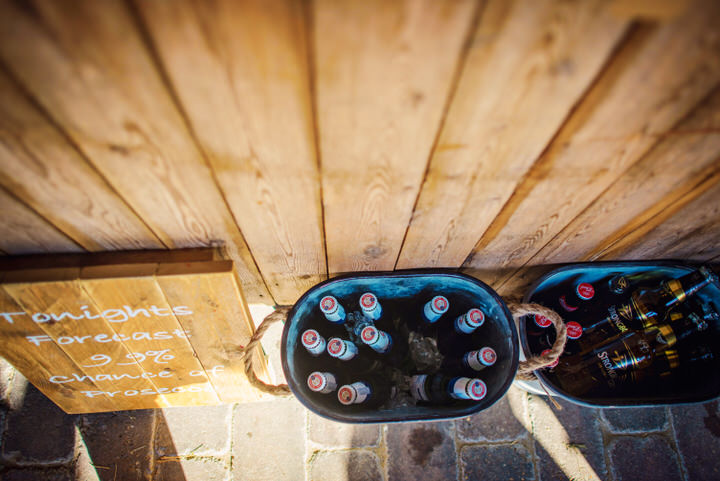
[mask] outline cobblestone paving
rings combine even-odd
[[[2,433],[0,452],[0,480],[86,481],[151,480],[181,481],[276,480],[308,481],[441,480],[578,480],[720,480],[720,414],[717,401],[700,405],[646,409],[589,409],[561,401],[562,410],[554,409],[546,399],[511,388],[507,396],[490,409],[472,417],[443,422],[378,425],[348,425],[330,422],[307,411],[294,398],[233,406],[178,408],[69,416],[62,412],[13,370],[0,362],[0,426]]]

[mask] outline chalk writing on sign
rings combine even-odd
[[[59,313],[54,313],[38,312],[31,314],[24,312],[0,312],[0,316],[9,323],[13,325],[15,316],[25,316],[30,315],[33,321],[37,323],[52,323],[62,321],[66,319],[73,320],[89,320],[103,318],[109,322],[119,323],[124,322],[141,315],[148,318],[154,315],[163,317],[172,315],[181,316],[192,315],[193,313],[188,306],[176,306],[168,308],[163,308],[152,305],[147,308],[134,308],[125,304],[119,308],[107,309],[97,314],[92,314],[89,310],[88,306],[80,306],[80,312],[71,313],[66,311]]]

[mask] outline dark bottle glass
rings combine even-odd
[[[416,314],[419,317],[415,323],[415,331],[425,336],[435,337],[437,333],[437,321],[446,313],[449,308],[449,302],[446,297],[439,295],[434,297],[422,305],[420,312]]]
[[[437,404],[445,403],[456,400],[462,400],[479,401],[483,399],[487,393],[487,389],[485,384],[481,379],[467,377],[449,376],[441,373],[432,375],[423,374],[411,377],[410,391],[412,396],[419,401]]]
[[[408,371],[412,368],[409,354],[409,350],[407,340],[399,339],[397,343],[394,338],[388,333],[378,329],[374,326],[370,325],[365,327],[361,332],[360,338],[363,343],[378,353],[380,361],[389,366],[400,369],[404,371]]]
[[[671,348],[678,342],[674,330],[665,324],[636,332],[630,332],[588,353],[560,358],[560,362],[555,369],[556,379],[562,389],[574,395],[582,395],[590,392],[606,394],[615,393],[639,380],[639,373],[655,363],[656,358],[662,359],[656,363],[656,368],[663,368],[664,364],[677,359],[677,351]],[[662,354],[666,351],[671,351],[676,354]]]
[[[629,301],[618,305],[611,305],[608,309],[608,315],[593,323],[586,323],[581,337],[575,341],[578,352],[588,352],[606,340],[629,331],[645,329],[656,324],[664,319],[671,307],[683,301],[711,282],[717,282],[717,276],[708,269],[704,267],[682,277],[661,283],[659,287],[651,288],[641,288],[633,292]]]
[[[647,272],[643,271],[638,273],[626,274],[618,274],[609,279],[607,283],[608,291],[613,294],[618,295],[626,294],[632,291],[634,286],[649,280],[649,276]]]
[[[338,390],[338,401],[342,404],[347,406],[355,404],[361,405],[368,408],[376,408],[385,404],[395,396],[396,389],[388,380],[383,377],[375,375],[356,376],[357,381],[341,386]]]
[[[329,367],[334,367],[337,372],[342,375],[348,375],[352,373],[358,373],[371,371],[381,367],[381,363],[376,359],[366,354],[368,353],[361,353],[357,346],[353,342],[337,338],[330,338],[327,343],[327,351],[330,356],[334,358],[337,362]]]
[[[452,321],[451,326],[446,323],[440,327],[437,336],[437,344],[440,351],[445,354],[461,352],[465,352],[473,348],[472,339],[472,335],[485,321],[485,314],[480,308],[472,308]]]

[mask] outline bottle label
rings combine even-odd
[[[618,294],[622,294],[627,290],[629,286],[629,282],[627,278],[623,275],[619,275],[612,278],[609,282],[609,288],[611,292]]]
[[[623,333],[629,330],[624,321],[619,314],[616,306],[613,305],[608,308],[609,315],[609,319],[611,324],[618,333]],[[629,319],[628,315],[630,316],[632,315],[631,308],[627,305],[620,305],[620,312],[626,314],[622,317]]]
[[[366,293],[361,296],[360,301],[360,306],[364,314],[374,321],[380,318],[382,310],[380,304],[379,304],[375,295],[371,293]]]
[[[622,349],[616,349],[611,352],[604,350],[596,354],[600,362],[601,372],[605,379],[607,386],[614,390],[617,386],[618,382],[625,380],[633,379],[633,372],[639,363],[639,356],[645,357],[650,355],[652,348],[644,339],[640,339],[635,346],[638,352],[634,352],[633,348],[624,341],[622,341]]]
[[[548,317],[537,314],[533,315],[534,321],[537,326],[542,328],[546,328],[553,324],[552,322]]]
[[[357,347],[353,343],[337,338],[331,338],[327,345],[327,350],[330,355],[341,360],[351,360],[357,355],[358,351]]]
[[[566,327],[567,329],[567,337],[570,339],[578,339],[582,336],[583,330],[582,326],[578,322],[572,321],[567,323]]]
[[[333,296],[326,296],[321,299],[320,304],[321,311],[323,312],[328,321],[336,323],[343,323],[345,319],[345,310],[337,301]]]
[[[576,292],[579,298],[583,300],[589,300],[593,298],[595,293],[594,288],[590,283],[581,283],[576,287]]]
[[[325,350],[326,344],[325,340],[320,336],[318,332],[312,329],[307,329],[302,335],[302,343],[304,346],[311,354],[317,355],[321,354]]]
[[[330,373],[317,372],[313,372],[308,378],[308,386],[312,391],[322,393],[327,393],[331,392],[335,390],[337,386],[335,376]]]
[[[391,345],[390,336],[385,332],[379,330],[373,326],[366,326],[361,333],[361,338],[363,342],[374,350],[380,353],[384,353],[388,351]]]
[[[425,390],[425,383],[427,379],[428,375],[418,375],[412,377],[410,386],[410,390],[411,394],[415,399],[425,401],[430,401],[430,397],[428,395]]]
[[[484,398],[486,394],[486,386],[484,382],[479,379],[476,379],[464,377],[460,377],[452,380],[449,385],[450,395],[454,398],[478,401]]]

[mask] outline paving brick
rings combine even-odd
[[[683,479],[677,459],[676,454],[665,439],[659,436],[640,437],[636,436],[623,436],[613,441],[608,448],[611,467],[616,481],[653,481],[657,480],[674,481]]]
[[[715,480],[720,479],[720,428],[720,414],[718,400],[708,403],[689,406],[680,406],[671,408],[671,418],[676,435],[677,445],[688,475],[689,480]]]
[[[30,464],[61,464],[71,461],[74,455],[75,437],[75,423],[77,416],[67,415],[35,388],[31,385],[27,385],[22,401],[16,400],[21,404],[18,409],[10,410],[7,415],[7,422],[2,445],[2,454],[4,459],[23,465]]]
[[[295,481],[304,479],[305,435],[305,409],[294,399],[236,405],[234,418],[233,435],[233,476],[235,481],[248,480],[269,480],[280,481],[284,480]]]
[[[167,408],[158,413],[155,447],[157,456],[184,455],[206,456],[217,455],[222,456],[229,453],[232,410],[232,405],[218,406],[185,407]]]
[[[88,452],[87,447],[81,437],[80,437],[76,447],[76,459],[74,465],[74,477],[75,481],[99,481],[100,478],[96,471],[101,471],[105,467],[98,467],[94,466],[93,462]]]
[[[529,426],[529,418],[526,400],[526,393],[512,386],[507,395],[490,408],[456,422],[458,435],[463,440],[469,442],[489,441],[493,442],[514,441],[527,436],[528,432],[524,426]]]
[[[74,479],[70,471],[66,468],[47,468],[45,469],[12,469],[2,473],[2,481],[73,481]]]
[[[310,481],[336,481],[340,480],[349,481],[377,481],[385,479],[380,468],[380,463],[378,458],[373,452],[357,450],[354,451],[326,452],[320,452],[314,457],[310,466]]]
[[[100,479],[104,481],[122,480],[129,479],[136,480],[147,479],[151,472],[152,438],[154,423],[155,410],[137,410],[129,411],[83,415],[80,425],[82,437]]]
[[[227,481],[230,477],[230,471],[225,462],[220,460],[208,458],[194,458],[190,459],[183,459],[158,463],[155,475],[153,477],[153,481]]]
[[[534,468],[531,454],[523,445],[481,445],[479,446],[464,446],[460,453],[461,475],[460,479],[465,481],[486,480],[502,480],[511,481],[534,480]]]
[[[602,409],[602,415],[611,431],[618,433],[637,433],[644,432],[661,431],[667,429],[668,425],[668,418],[666,410],[663,406],[656,408],[636,408]]]
[[[6,361],[0,356],[0,404],[6,404],[6,396],[16,370]]]
[[[606,479],[606,471],[601,432],[599,428],[600,409],[585,408],[559,399],[557,401],[563,410],[555,410],[545,396],[531,396],[529,404],[531,420],[533,420],[535,444],[541,480],[546,481],[560,479],[571,479],[575,481],[597,479]]]
[[[454,422],[427,422],[425,423],[408,423],[388,425],[387,434],[389,477],[390,481],[417,480],[456,480],[457,475],[456,466],[456,455],[454,439]]]
[[[347,448],[358,447],[368,447],[377,446],[379,441],[381,425],[374,424],[366,425],[357,425],[340,423],[328,420],[312,413],[308,413],[308,424],[309,440],[323,447]]]

